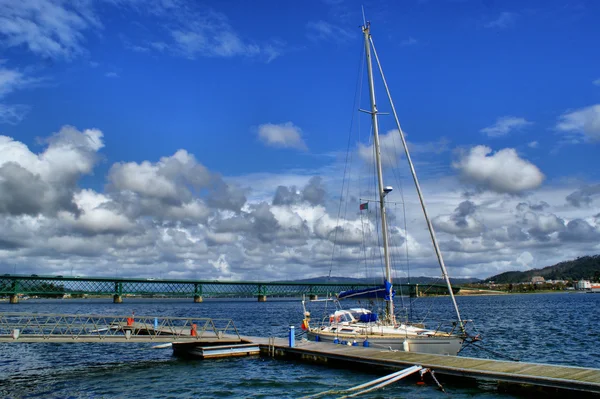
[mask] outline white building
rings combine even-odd
[[[591,289],[591,285],[590,281],[585,280],[581,280],[577,282],[576,287],[579,290],[589,290]]]

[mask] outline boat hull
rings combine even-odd
[[[348,345],[352,345],[355,341],[357,345],[362,345],[366,339],[371,347],[382,348],[403,351],[443,355],[457,355],[461,348],[464,340],[462,337],[453,335],[447,336],[401,337],[393,337],[377,335],[373,334],[356,336],[352,335],[343,335],[311,330],[306,332],[309,340],[314,341],[346,343]]]

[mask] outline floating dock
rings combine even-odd
[[[317,363],[343,365],[355,367],[361,365],[393,370],[400,370],[409,366],[418,365],[435,371],[436,375],[456,376],[515,384],[522,384],[571,391],[577,391],[600,395],[600,369],[509,361],[429,354],[384,350],[380,348],[353,346],[320,342],[301,341],[294,347],[289,347],[288,339],[273,339],[254,337],[243,337],[243,339],[260,345],[262,354],[278,357],[289,357]]]

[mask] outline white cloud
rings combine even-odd
[[[5,123],[14,125],[20,123],[25,117],[31,108],[29,106],[21,104],[12,105],[4,104],[0,103],[0,123]]]
[[[595,80],[592,82],[593,85],[600,86],[600,78]]]
[[[287,122],[282,124],[272,124],[270,123],[259,125],[258,130],[258,134],[261,141],[267,145],[272,147],[287,148],[293,148],[303,150],[307,150],[307,147],[302,138],[302,130],[291,122]]]
[[[11,272],[16,265],[18,273],[51,273],[67,275],[72,267],[80,275],[114,275],[117,266],[122,276],[183,278],[269,280],[314,277],[328,274],[362,277],[367,266],[374,276],[380,273],[381,242],[376,237],[378,219],[375,210],[358,212],[358,204],[364,188],[359,181],[342,194],[347,204],[339,211],[340,164],[329,165],[319,170],[288,171],[278,174],[237,175],[235,180],[248,187],[239,189],[230,178],[221,178],[209,171],[191,154],[183,150],[155,161],[123,162],[112,165],[104,193],[78,187],[82,174],[93,172],[96,153],[102,146],[101,134],[67,128],[44,142],[48,146],[37,154],[15,139],[0,137],[0,208],[3,214],[0,220],[0,273]],[[582,186],[563,182],[557,187],[546,185],[533,192],[509,195],[524,184],[506,184],[497,175],[501,173],[512,176],[515,168],[526,170],[532,166],[512,152],[504,150],[494,153],[482,146],[482,154],[465,153],[462,160],[466,171],[475,166],[485,172],[480,186],[487,188],[493,186],[502,190],[477,191],[466,196],[457,176],[420,180],[429,210],[437,230],[451,276],[487,277],[504,271],[550,265],[560,261],[599,251],[600,215],[592,202],[598,199],[597,185]],[[393,256],[399,266],[408,253],[412,275],[438,276],[434,255],[416,195],[408,189],[390,192],[388,209]],[[60,192],[61,186],[69,201],[57,202],[51,194]],[[511,165],[498,173],[496,164]]]
[[[584,135],[593,140],[600,140],[600,104],[597,104],[578,109],[574,111],[565,113],[559,117],[560,120],[556,126],[559,131],[570,133],[575,133]]]
[[[110,78],[118,78],[119,76],[119,74],[115,72],[107,72],[106,74],[105,72],[105,77]]]
[[[490,21],[483,26],[486,28],[495,28],[502,29],[507,28],[514,25],[518,14],[510,12],[503,12],[495,19]]]
[[[510,133],[511,131],[518,130],[524,127],[533,124],[524,118],[509,116],[505,116],[497,119],[495,124],[485,128],[481,129],[480,132],[485,134],[489,137],[499,137],[504,136]]]
[[[189,200],[192,195],[190,188],[198,190],[208,185],[210,181],[210,174],[204,166],[198,163],[193,155],[184,150],[178,150],[173,156],[161,158],[159,162],[153,163],[146,161],[139,164],[134,162],[114,164],[109,173],[109,180],[113,189],[121,191],[129,191],[144,197],[155,198],[176,203]]]
[[[77,217],[70,213],[66,212],[59,213],[59,218],[71,225],[74,229],[97,234],[106,233],[123,233],[132,229],[135,225],[125,215],[121,214],[115,209],[115,205],[110,198],[102,194],[97,193],[92,190],[86,189],[74,194],[74,202],[82,213]]]
[[[530,148],[534,148],[532,149],[538,148],[539,144],[538,141],[533,141],[531,142],[530,142],[526,145]]]
[[[203,57],[223,57],[227,58],[240,56],[263,60],[266,62],[270,62],[279,56],[283,50],[284,45],[281,41],[273,39],[261,42],[257,42],[245,39],[233,28],[227,16],[223,13],[196,3],[177,0],[166,2],[155,3],[147,12],[156,19],[158,24],[165,26],[168,37],[164,37],[159,40],[147,40],[144,45],[129,45],[133,50],[145,52],[151,50],[162,52],[169,50],[173,53],[192,59]]]
[[[32,85],[40,81],[39,80],[28,76],[23,72],[15,69],[11,69],[0,66],[0,101],[4,97],[12,92]],[[25,116],[30,110],[29,106],[22,104],[8,104],[0,102],[0,123],[17,124],[22,121]]]
[[[0,136],[0,213],[18,215],[52,214],[60,210],[77,213],[78,209],[74,201],[74,193],[77,181],[84,175],[90,174],[97,160],[97,151],[103,147],[102,132],[96,129],[88,129],[81,132],[70,126],[64,126],[60,131],[46,140],[47,147],[41,154],[36,154],[30,151],[26,145],[7,136]]]
[[[400,158],[404,152],[398,131],[397,129],[394,129],[379,135],[380,150],[381,156],[381,161],[384,166],[396,166]],[[365,162],[372,165],[374,156],[373,143],[366,145],[359,143],[358,146],[358,153],[360,158]]]
[[[9,69],[0,67],[0,98],[20,87],[24,86],[28,81],[23,73],[17,70]]]
[[[61,1],[40,0],[16,1],[0,1],[0,44],[6,47],[18,47],[25,46],[33,53],[43,57],[69,59],[83,52],[84,31],[101,28],[101,24],[95,14],[91,2],[78,2],[72,3]]]
[[[321,20],[317,21],[312,21],[308,22],[306,26],[307,32],[307,37],[312,40],[318,41],[319,40],[342,42],[347,41],[354,37],[352,33],[347,30],[335,25],[325,21]]]
[[[529,162],[519,157],[516,151],[510,148],[503,149],[495,153],[489,147],[480,145],[472,148],[466,153],[463,153],[459,161],[453,163],[453,167],[459,170],[463,178],[467,181],[474,184],[480,188],[487,189],[500,193],[507,193],[514,194],[533,189],[541,185],[545,177],[536,166]]]

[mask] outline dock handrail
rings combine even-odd
[[[65,338],[70,338],[74,341],[85,339],[87,342],[96,340],[100,342],[108,340],[129,340],[162,341],[168,340],[175,341],[193,341],[205,338],[229,338],[242,339],[232,319],[219,318],[177,317],[146,316],[133,314],[129,316],[115,315],[80,314],[28,313],[0,313],[0,338],[1,342],[24,340],[51,341],[60,338],[63,343]]]

